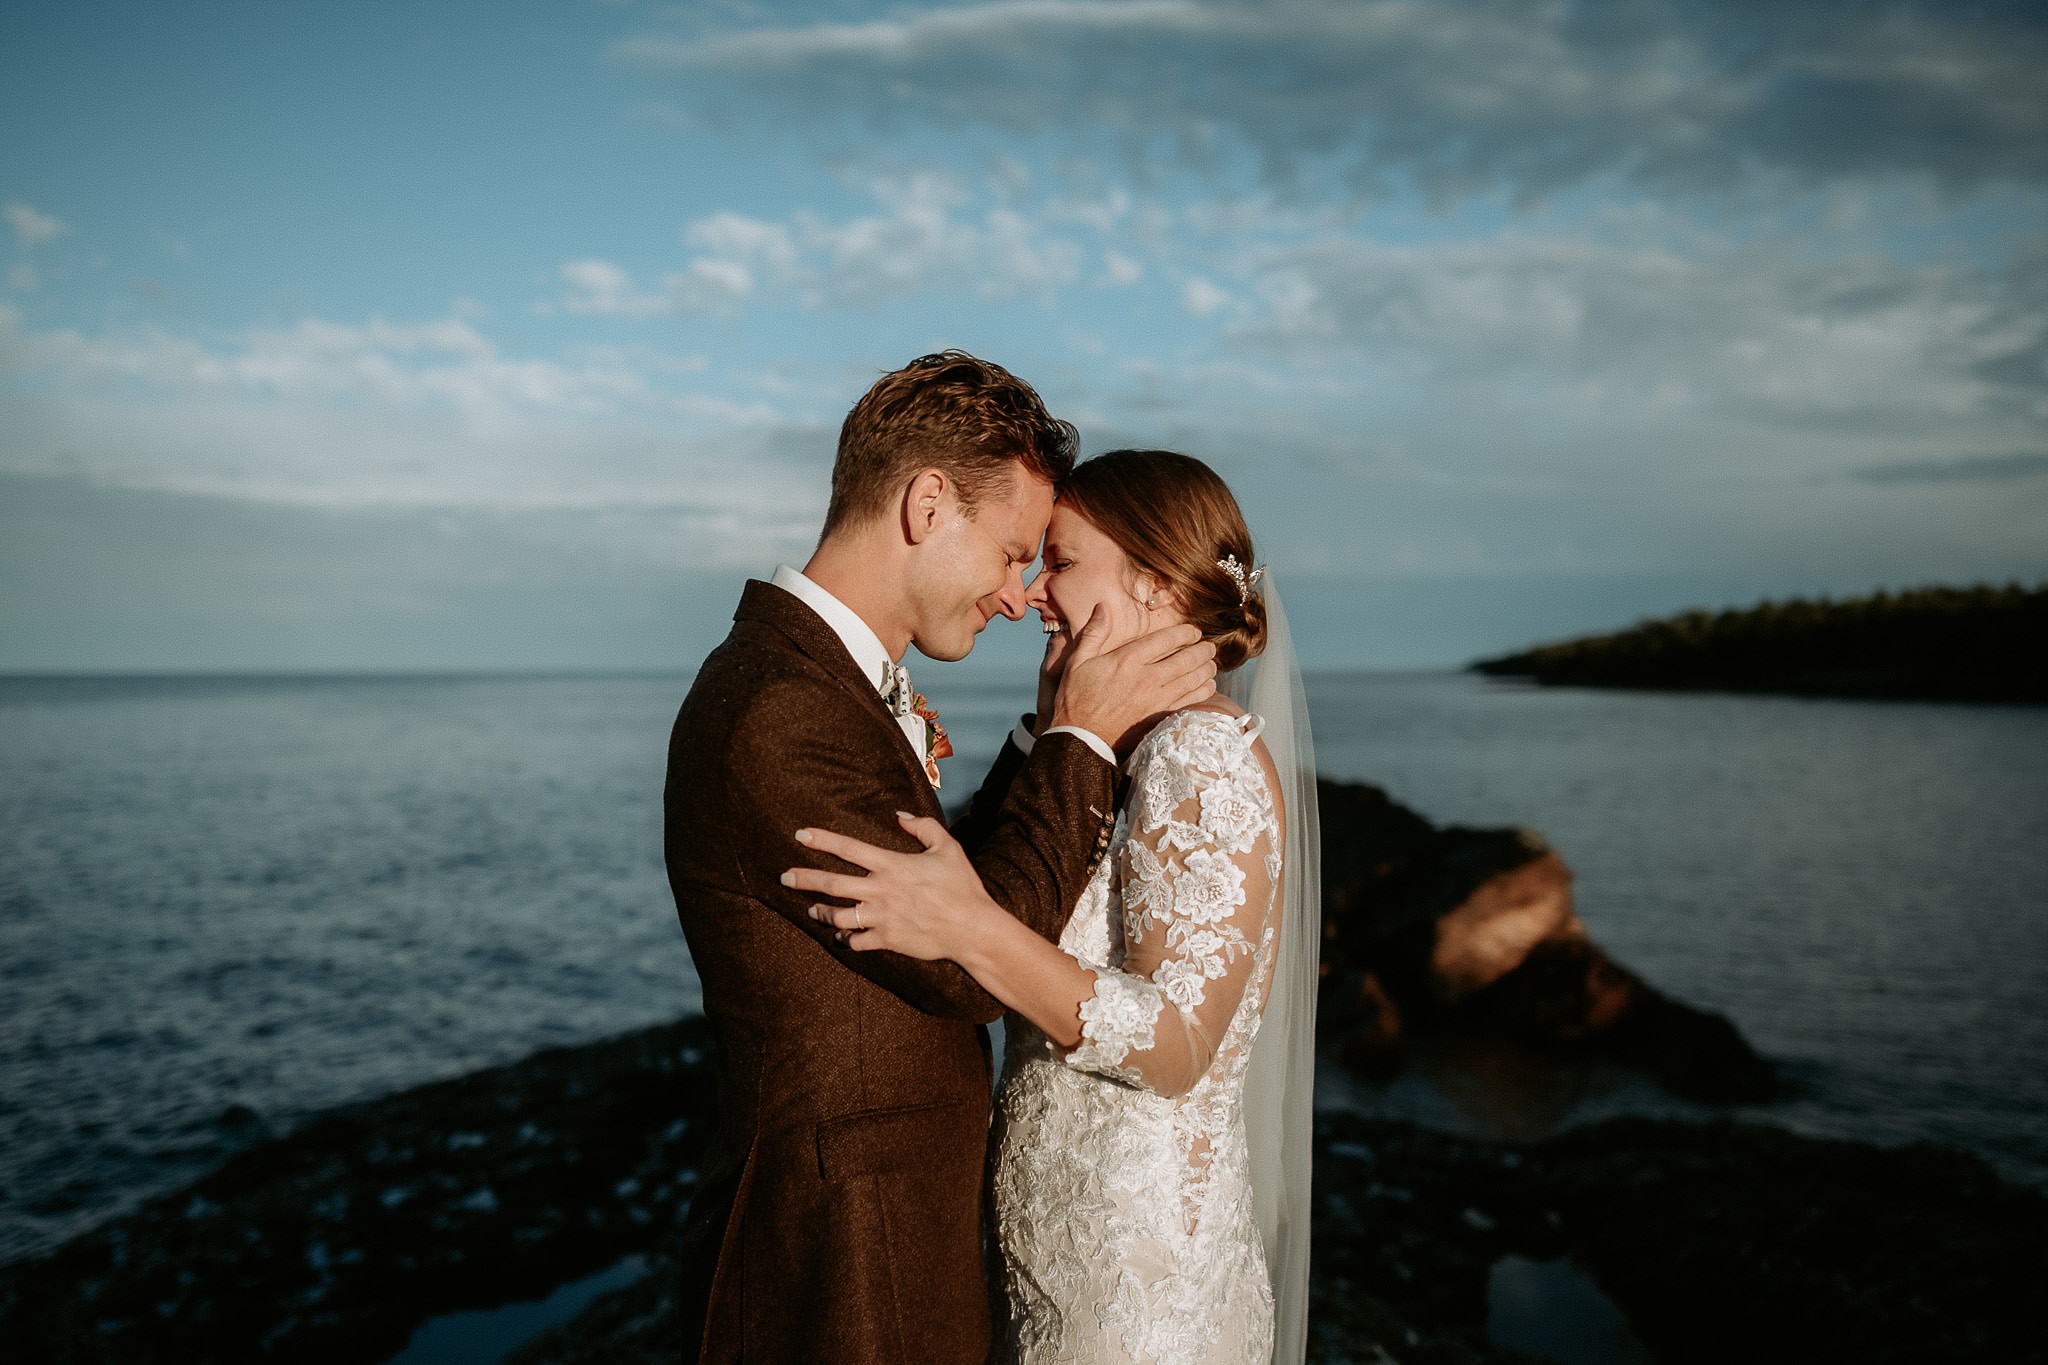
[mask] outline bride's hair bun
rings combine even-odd
[[[1223,564],[1233,559],[1248,580],[1257,562],[1242,511],[1224,481],[1203,461],[1171,451],[1126,449],[1109,452],[1078,464],[1060,487],[1060,497],[1117,544],[1140,570],[1175,592],[1186,618],[1216,645],[1218,672],[1227,672],[1260,655],[1266,644],[1266,608],[1255,584],[1241,585]]]

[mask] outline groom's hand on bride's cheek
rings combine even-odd
[[[1215,694],[1215,647],[1191,624],[1174,625],[1151,632],[1114,649],[1098,652],[1094,645],[1101,622],[1093,618],[1074,645],[1060,682],[1051,724],[1075,726],[1099,736],[1123,753],[1140,739],[1147,722],[1164,713],[1198,704]]]

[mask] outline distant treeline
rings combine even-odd
[[[1720,612],[1696,611],[1612,633],[1547,645],[1470,665],[1480,673],[1531,678],[1545,684],[1658,689],[1735,691],[1878,698],[2048,703],[2048,584],[2030,589],[2014,584],[2003,587],[1925,588],[1838,601],[1797,599]]]

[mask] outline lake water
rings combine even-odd
[[[1806,1092],[1753,1114],[1814,1134],[1889,1143],[1929,1140],[1979,1151],[2012,1178],[2048,1184],[2048,709],[1541,689],[1462,676],[1362,676],[1319,678],[1310,687],[1320,769],[1333,776],[1373,781],[1440,823],[1533,825],[1575,870],[1578,908],[1595,940],[1662,990],[1728,1016]],[[1639,1086],[1609,1080],[1577,1093],[1516,1095],[1512,1073],[1487,1086],[1427,1069],[1364,1101],[1381,1111],[1455,1129],[1509,1136],[1616,1112],[1692,1112]]]
[[[674,1017],[699,1001],[660,867],[659,805],[666,732],[686,679],[637,677],[0,679],[0,1262],[43,1249],[326,1107]],[[1811,1131],[1885,1142],[1932,1139],[1979,1150],[2013,1177],[2048,1186],[2048,731],[2048,710],[1540,691],[1448,674],[1318,676],[1309,687],[1324,771],[1377,783],[1437,821],[1533,825],[1576,869],[1581,910],[1597,940],[1665,990],[1729,1015],[1806,1090],[1754,1115]],[[1437,1067],[1373,1091],[1332,1085],[1332,1099],[1474,1131],[1529,1131],[1620,1111],[1674,1111],[1652,1091],[1610,1077],[1535,1096]],[[928,665],[918,671],[957,739],[946,796],[964,796],[1030,690]]]

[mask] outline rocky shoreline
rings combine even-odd
[[[308,1365],[366,1365],[392,1356],[428,1317],[535,1297],[632,1254],[656,1251],[688,1198],[710,1119],[709,1030],[693,1018],[595,1044],[544,1051],[522,1061],[331,1112],[282,1139],[243,1151],[214,1173],[36,1259],[0,1268],[0,1336],[9,1359],[42,1362],[177,1362],[288,1359]]]
[[[1672,1365],[1855,1360],[1870,1365],[2048,1361],[2032,1297],[2048,1255],[2048,1199],[2004,1183],[1974,1158],[1926,1146],[1894,1150],[1809,1139],[1758,1126],[1615,1120],[1530,1146],[1468,1142],[1405,1125],[1334,1114],[1319,1122],[1315,1158],[1310,1361],[1323,1365],[1525,1365],[1532,1358],[1490,1343],[1488,1280],[1504,1258],[1570,1262],[1599,1285],[1657,1361]],[[662,1260],[646,1278],[515,1353],[508,1365],[653,1365],[676,1360],[673,1264]]]
[[[1358,1076],[1383,1080],[1400,1070],[1416,1043],[1449,1036],[1496,1040],[1561,1060],[1597,1060],[1636,1069],[1679,1098],[1717,1105],[1767,1102],[1786,1093],[1784,1082],[1727,1018],[1675,1001],[1617,962],[1592,940],[1574,908],[1571,871],[1537,831],[1525,828],[1487,829],[1436,826],[1374,786],[1323,781],[1317,784],[1322,826],[1323,940],[1317,1031],[1323,1050]]]
[[[1659,1363],[2048,1361],[2030,1287],[2048,1261],[2048,1198],[2004,1183],[1976,1158],[1927,1146],[1895,1149],[1812,1139],[1749,1124],[1615,1120],[1526,1146],[1462,1141],[1400,1125],[1337,1116],[1322,1125],[1317,1146],[1313,1313],[1325,1360],[1372,1360],[1364,1342],[1405,1363],[1505,1361],[1514,1357],[1488,1347],[1484,1333],[1488,1270],[1506,1255],[1545,1261],[1566,1256],[1594,1280]]]
[[[45,1363],[295,1360],[303,1365],[370,1365],[390,1359],[428,1319],[539,1297],[638,1254],[651,1271],[513,1354],[519,1365],[626,1365],[677,1359],[672,1245],[714,1117],[710,1029],[694,1017],[340,1109],[40,1258],[0,1268],[0,1336],[8,1358]],[[1311,1360],[1441,1365],[1527,1362],[1489,1332],[1489,1285],[1505,1266],[1568,1264],[1614,1306],[1651,1358],[1671,1365],[1784,1360],[2048,1362],[2032,1296],[2048,1259],[2048,1197],[2004,1182],[1977,1158],[1932,1147],[1885,1149],[1734,1123],[1615,1120],[1524,1145],[1466,1140],[1395,1122],[1327,1112],[1317,1128]],[[1572,908],[1570,871],[1533,831],[1439,828],[1370,787],[1323,783],[1325,959],[1318,1034],[1326,1060],[1368,1080],[1390,1076],[1435,1039],[1507,1044],[1542,1062],[1628,1066],[1694,1102],[1760,1103],[1784,1085],[1729,1021],[1664,996],[1594,945]]]
[[[1600,1286],[1659,1361],[2048,1361],[2032,1298],[2048,1256],[2048,1198],[2002,1181],[1976,1158],[1931,1147],[1893,1149],[1812,1139],[1750,1124],[1617,1120],[1522,1146],[1462,1140],[1401,1124],[1327,1113],[1317,1131],[1313,1360],[1456,1365],[1521,1359],[1488,1342],[1488,1273],[1502,1258],[1569,1259]],[[515,1354],[521,1365],[674,1361],[673,1271],[665,1253],[690,1192],[708,1115],[708,1031],[694,1018],[343,1109],[41,1259],[0,1269],[0,1335],[13,1359],[55,1362],[292,1360],[366,1365],[389,1358],[428,1317],[533,1297],[638,1252],[652,1258],[651,1272]]]

